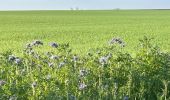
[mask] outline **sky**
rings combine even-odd
[[[0,0],[0,10],[68,10],[72,8],[74,9],[78,8],[82,10],[89,10],[106,9],[118,9],[116,8],[123,9],[170,9],[170,0]]]

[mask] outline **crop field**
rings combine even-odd
[[[60,43],[70,43],[70,45],[74,50],[75,53],[80,53],[84,54],[89,48],[93,48],[102,47],[103,45],[107,45],[108,41],[109,40],[114,37],[119,37],[123,39],[126,43],[126,49],[130,51],[135,51],[135,45],[138,44],[138,40],[144,36],[153,37],[156,44],[161,44],[160,47],[166,51],[170,51],[170,39],[169,41],[170,35],[170,10],[119,10],[115,11],[110,10],[106,11],[0,11],[0,51],[5,51],[10,49],[16,52],[20,51],[26,43],[35,40],[41,40],[47,42],[54,41]]]
[[[170,39],[170,10],[114,10],[106,11],[101,11],[1,11],[0,14],[0,100],[170,100]]]

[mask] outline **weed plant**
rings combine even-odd
[[[139,47],[134,57],[132,54],[126,52],[122,52],[125,47],[125,43],[119,38],[115,38],[110,41],[108,45],[102,48],[94,49],[90,49],[86,56],[80,56],[72,53],[72,51],[68,44],[59,44],[54,42],[50,43],[51,49],[55,50],[55,53],[50,51],[46,53],[38,51],[36,51],[36,48],[41,48],[45,44],[41,41],[35,41],[26,45],[25,49],[23,51],[22,57],[18,57],[11,52],[10,51],[0,54],[0,99],[5,100],[7,99],[12,100],[38,100],[36,99],[45,100],[170,100],[170,53],[161,52],[158,46],[154,46],[150,43],[151,39],[144,37],[140,42]]]

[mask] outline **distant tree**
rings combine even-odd
[[[76,7],[76,10],[79,10],[79,7]]]
[[[115,10],[120,10],[120,8],[115,8]]]
[[[74,10],[75,9],[71,7],[70,10]]]

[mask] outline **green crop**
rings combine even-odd
[[[0,11],[0,52],[2,52],[10,49],[15,51],[17,54],[21,50],[26,43],[35,40],[41,40],[45,42],[56,41],[60,43],[70,43],[74,53],[84,54],[91,48],[95,48],[102,47],[107,44],[108,40],[113,37],[119,37],[123,38],[126,42],[126,50],[133,52],[137,50],[133,50],[138,43],[138,40],[144,36],[153,37],[155,38],[153,42],[155,42],[159,45],[161,49],[165,51],[169,51],[170,45],[170,39],[169,41],[170,35],[170,10],[117,10],[89,11],[85,11],[80,11]],[[48,50],[51,48],[45,48],[44,49]]]

